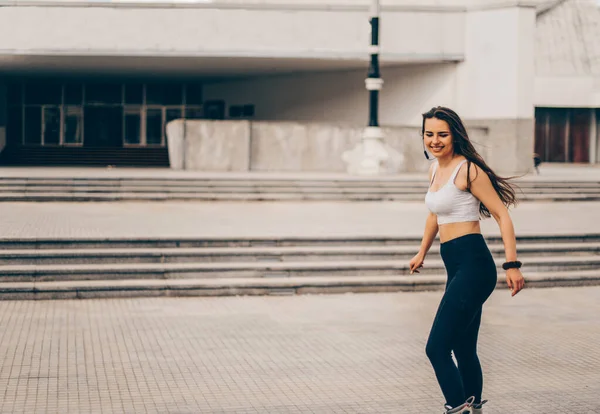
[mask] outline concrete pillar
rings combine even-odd
[[[491,167],[501,173],[523,173],[531,169],[534,144],[534,83],[535,79],[534,52],[536,14],[534,6],[514,5],[509,6],[468,11],[466,21],[466,34],[465,61],[459,65],[457,76],[457,110],[470,125],[478,125],[490,128],[487,140],[478,148]]]

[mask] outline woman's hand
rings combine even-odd
[[[513,268],[506,271],[506,278],[508,286],[512,293],[513,298],[517,293],[523,289],[525,281],[521,273],[520,269]]]
[[[417,273],[421,273],[417,270],[422,267],[423,267],[425,255],[421,253],[419,253],[413,257],[409,262],[410,272],[411,275],[416,272]]]

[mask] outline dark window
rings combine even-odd
[[[83,140],[82,131],[83,133],[82,113],[82,109],[78,107],[65,108],[64,123],[64,143],[69,144],[82,144]]]
[[[229,107],[229,117],[232,118],[238,118],[242,116],[243,112],[243,107],[238,105],[234,105]]]
[[[84,107],[84,134],[85,146],[90,147],[116,148],[122,146],[123,130],[123,107],[119,106],[115,107],[107,106],[96,106],[88,105]]]
[[[183,88],[181,84],[170,84],[167,83],[163,84],[147,84],[146,100],[148,105],[183,105]]]
[[[548,147],[549,159],[546,161],[555,162],[566,162],[566,133],[567,111],[566,109],[554,109],[549,109],[549,122]]]
[[[64,103],[68,105],[81,105],[83,102],[83,84],[66,84],[64,91]]]
[[[166,84],[163,89],[164,93],[164,97],[163,102],[164,105],[183,105],[183,86],[180,84]]]
[[[61,113],[60,108],[54,107],[44,107],[44,127],[43,131],[44,139],[44,145],[58,145],[60,142]]]
[[[49,82],[33,82],[25,85],[25,103],[31,105],[38,105],[49,104],[60,105],[62,102],[62,86],[63,85]]]
[[[591,123],[591,110],[576,108],[536,108],[535,115],[535,153],[541,157],[542,161],[549,162],[568,162],[585,163],[589,162]]]
[[[590,137],[591,115],[591,109],[570,109],[570,115],[568,149],[569,162],[580,163],[588,163],[590,160]]]
[[[182,113],[181,109],[175,108],[168,108],[166,111],[166,123],[170,122],[170,121],[182,118]]]
[[[125,84],[125,104],[143,104],[143,84]]]
[[[9,107],[7,112],[8,116],[7,129],[7,142],[11,144],[17,145],[21,145],[23,137],[22,136],[23,127],[22,112],[22,107]]]
[[[120,104],[122,101],[122,86],[119,84],[99,84],[90,84],[86,85],[85,96],[86,103],[105,104]]]
[[[162,119],[162,109],[148,109],[146,115],[146,143],[149,145],[160,145],[162,142],[162,134],[163,130]]]
[[[7,104],[10,106],[14,105],[18,106],[22,105],[22,84],[15,82],[9,84],[7,88]]]
[[[230,106],[229,111],[229,117],[234,118],[246,118],[254,116],[254,105],[233,105],[235,106]]]
[[[186,105],[202,105],[203,103],[202,85],[197,83],[195,83],[186,85]]]
[[[204,114],[203,107],[186,107],[185,110],[185,118],[188,119],[204,119]]]
[[[148,84],[146,87],[146,103],[149,105],[162,105],[164,102],[165,89],[163,84]]]
[[[37,145],[41,144],[41,107],[37,106],[38,107],[29,107],[25,108],[24,136],[24,143],[27,145]]]
[[[225,115],[225,102],[221,100],[217,100],[213,101],[207,101],[204,106],[204,115],[206,119],[219,120],[224,119]]]
[[[141,112],[139,108],[134,109],[126,109],[124,122],[125,120],[124,130],[125,136],[124,143],[132,145],[137,145],[141,143]]]

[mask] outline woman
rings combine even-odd
[[[429,170],[430,187],[425,199],[430,212],[427,219],[420,250],[410,262],[411,274],[423,266],[425,257],[439,230],[441,246],[441,254],[448,276],[446,288],[435,318],[426,347],[426,353],[433,367],[439,384],[446,400],[446,413],[482,413],[482,405],[487,401],[481,401],[483,380],[481,367],[476,351],[478,333],[481,320],[482,306],[495,288],[497,281],[496,265],[480,231],[479,216],[488,217],[493,216],[500,228],[506,257],[503,267],[506,271],[506,279],[513,297],[524,287],[524,280],[520,271],[521,263],[517,261],[516,242],[513,224],[507,209],[516,202],[514,189],[505,180],[494,173],[475,150],[458,115],[448,108],[436,107],[423,115],[422,131],[425,148],[437,158]],[[458,367],[453,362],[450,352],[454,353]]]

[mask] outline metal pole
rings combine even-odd
[[[371,34],[371,39],[369,47],[370,61],[368,75],[365,81],[366,88],[369,93],[369,118],[368,125],[363,132],[360,143],[351,150],[344,152],[342,157],[347,166],[347,170],[350,174],[375,175],[399,170],[403,161],[403,155],[385,143],[383,131],[379,125],[378,113],[379,107],[379,92],[384,84],[381,77],[379,61],[380,47],[380,0],[372,0],[369,15]]]
[[[379,39],[380,7],[379,0],[373,0],[371,5],[370,14],[371,38],[371,44],[369,50],[371,59],[368,72],[368,76],[366,80],[366,87],[369,92],[369,127],[379,127],[378,113],[379,93],[383,84],[381,77],[379,62]]]

